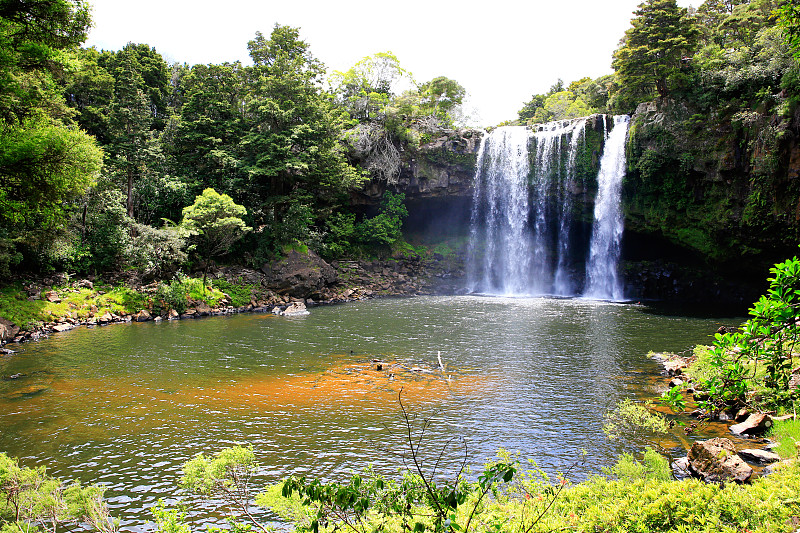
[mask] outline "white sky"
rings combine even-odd
[[[238,60],[249,63],[246,45],[258,30],[268,36],[276,23],[300,28],[301,37],[309,43],[312,54],[325,63],[329,70],[346,70],[363,57],[379,52],[392,51],[420,83],[441,75],[455,79],[467,89],[477,124],[487,126],[518,117],[516,113],[533,94],[545,92],[560,77],[566,84],[587,75],[594,78],[611,72],[611,57],[641,0],[486,0],[479,2],[440,0],[260,0],[91,0],[94,24],[86,46],[117,50],[129,42],[145,43],[156,48],[168,62],[215,63]],[[690,0],[679,0],[680,5],[689,6]]]

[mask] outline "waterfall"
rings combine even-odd
[[[493,131],[482,143],[479,151],[471,217],[471,231],[469,253],[469,277],[472,291],[496,294],[517,294],[525,291],[531,280],[529,273],[532,250],[532,242],[528,219],[529,204],[528,191],[529,161],[528,154],[529,131],[523,127],[501,127]]]
[[[628,115],[614,116],[614,127],[607,136],[600,164],[597,195],[595,200],[594,219],[587,266],[584,296],[591,298],[618,300],[623,299],[623,292],[617,269],[621,248],[621,238],[624,227],[621,203],[621,187],[626,168],[625,144],[629,121]]]
[[[571,211],[572,206],[570,189],[574,174],[578,140],[583,134],[585,119],[545,123],[535,133],[525,127],[500,127],[486,136],[479,150],[471,216],[470,242],[468,252],[468,282],[470,292],[522,296],[552,294],[575,295],[569,270]],[[536,144],[533,153],[529,150],[530,144]],[[568,148],[565,158],[564,145],[566,141]]]

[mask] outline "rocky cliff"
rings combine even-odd
[[[478,153],[483,132],[472,128],[459,130],[444,130],[435,135],[432,140],[417,147],[406,145],[397,146],[399,153],[399,166],[397,175],[389,178],[374,178],[364,188],[353,193],[352,200],[357,205],[375,205],[386,190],[406,195],[407,200],[415,200],[437,198],[471,198]]]
[[[626,231],[662,237],[708,265],[742,273],[764,272],[769,265],[795,253],[800,232],[800,111],[784,105],[782,114],[770,114],[760,110],[750,111],[719,109],[703,114],[685,104],[667,100],[640,105],[633,116],[628,143],[628,172],[625,182]]]

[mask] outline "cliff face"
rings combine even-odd
[[[483,132],[471,129],[443,131],[430,142],[420,145],[418,149],[412,147],[404,146],[400,152],[400,162],[399,175],[391,180],[373,179],[362,189],[352,195],[353,203],[360,205],[376,205],[386,190],[405,194],[408,201],[416,201],[430,199],[458,199],[471,198],[478,153]]]
[[[625,183],[626,230],[663,237],[710,265],[719,266],[728,271],[765,272],[765,267],[795,253],[800,231],[800,112],[787,104],[782,115],[751,111],[719,109],[704,115],[684,105],[669,101],[641,104],[633,115],[628,142],[628,171]]]

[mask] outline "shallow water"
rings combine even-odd
[[[465,437],[471,465],[479,466],[501,447],[518,452],[550,471],[567,469],[583,448],[594,465],[610,462],[623,444],[610,443],[601,432],[603,412],[621,397],[651,395],[664,385],[656,378],[661,368],[646,356],[648,351],[679,351],[709,340],[720,324],[737,324],[737,319],[693,318],[659,314],[643,306],[570,299],[517,299],[459,296],[376,300],[312,309],[311,315],[292,318],[253,314],[166,323],[125,324],[93,329],[81,328],[21,347],[20,353],[0,360],[0,448],[29,466],[46,465],[52,475],[106,484],[113,511],[128,529],[138,529],[151,518],[148,508],[159,498],[175,498],[181,464],[200,451],[211,453],[234,443],[251,444],[263,466],[260,473],[267,483],[295,472],[332,479],[371,464],[389,475],[402,465],[402,423],[398,392],[416,424],[427,418],[433,422],[425,437],[430,453],[455,436]],[[452,449],[451,459],[463,455],[463,448]],[[373,358],[383,360],[383,370],[377,371]],[[576,477],[592,472],[587,465]]]

